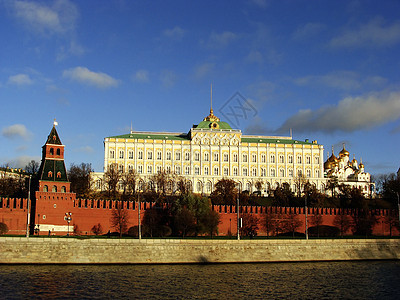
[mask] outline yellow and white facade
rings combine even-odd
[[[190,181],[193,192],[208,194],[212,192],[216,183],[223,178],[232,179],[238,183],[241,190],[255,191],[255,182],[262,182],[262,194],[266,193],[277,186],[287,182],[295,192],[296,188],[295,179],[301,173],[320,190],[324,191],[326,187],[326,178],[324,178],[323,147],[315,142],[294,140],[290,137],[243,135],[241,131],[233,129],[227,124],[214,115],[212,108],[209,115],[197,125],[193,126],[188,133],[150,132],[140,132],[132,131],[128,134],[117,136],[107,137],[104,141],[104,172],[110,164],[117,164],[120,171],[127,172],[135,170],[139,174],[141,182],[139,188],[149,184],[152,176],[162,170],[184,177]],[[97,189],[103,189],[103,173],[93,173],[92,177]]]

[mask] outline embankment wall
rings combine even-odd
[[[87,239],[65,238],[44,238],[0,237],[0,263],[25,264],[139,264],[199,263],[230,263],[263,262],[324,261],[347,260],[367,260],[400,259],[400,239],[362,239],[358,240],[348,239],[298,240],[212,240],[188,239],[137,239]]]

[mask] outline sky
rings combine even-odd
[[[212,102],[214,114],[245,134],[275,136],[291,136],[298,140],[316,140],[323,145],[325,158],[333,152],[337,155],[344,143],[351,156],[364,163],[366,171],[374,175],[395,172],[400,168],[400,1],[303,0],[185,1],[112,1],[101,0],[14,1],[0,0],[0,100],[1,106],[0,129],[0,166],[24,167],[31,159],[41,161],[41,149],[56,119],[58,123],[57,130],[65,147],[65,158],[67,169],[71,164],[90,163],[95,171],[102,171],[104,159],[104,137],[129,133],[130,129],[141,131],[187,132],[209,114],[212,83]]]

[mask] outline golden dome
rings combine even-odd
[[[340,158],[346,156],[348,157],[349,156],[349,152],[345,149],[344,143],[343,145],[343,149],[339,152],[339,156]]]
[[[364,168],[364,164],[361,162],[359,165],[359,169]]]

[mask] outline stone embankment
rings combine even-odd
[[[400,239],[359,239],[283,240],[279,239],[265,240],[213,240],[191,239],[139,239],[89,239],[67,238],[46,238],[0,237],[0,264],[139,264],[201,263],[291,262],[298,261],[326,261],[400,259]]]

